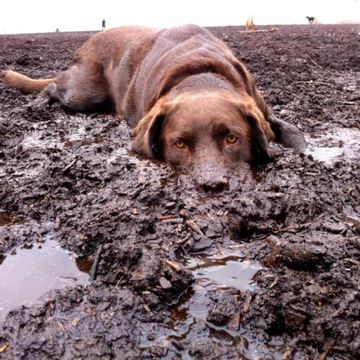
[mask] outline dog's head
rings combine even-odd
[[[251,97],[240,100],[227,91],[210,91],[197,93],[193,92],[189,93],[185,92],[172,98],[166,96],[159,99],[150,111],[138,124],[134,131],[132,149],[136,152],[151,158],[161,159],[174,164],[191,168],[197,183],[205,188],[218,189],[226,187],[228,183],[228,171],[246,164],[267,162],[272,159],[268,148],[268,144],[274,136],[269,124]]]

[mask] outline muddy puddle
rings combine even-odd
[[[61,248],[55,240],[47,239],[44,243],[24,245],[16,248],[5,254],[2,254],[0,260],[0,318],[5,317],[10,310],[23,305],[28,307],[34,304],[38,298],[47,292],[54,289],[61,289],[67,286],[86,285],[89,283],[89,275],[91,264],[86,258],[76,258],[68,252]]]
[[[327,131],[324,135],[309,137],[306,139],[308,144],[308,149],[306,150],[306,154],[311,155],[315,160],[323,162],[327,165],[331,165],[338,160],[349,159],[347,160],[358,158],[360,154],[360,130],[353,128],[335,128]]]
[[[68,137],[59,137],[56,142],[52,139],[47,139],[43,132],[39,131],[36,131],[25,137],[24,138],[21,144],[22,150],[27,150],[35,148],[45,149],[52,148],[65,149],[78,148],[82,146],[89,146],[93,144],[101,144],[104,139],[98,138],[91,138],[87,137],[85,131],[82,129],[78,129],[77,133],[72,135]]]
[[[221,255],[217,254],[209,256],[194,258],[188,261],[187,268],[192,271],[197,283],[203,287],[220,288],[233,288],[243,292],[254,289],[255,285],[252,280],[255,275],[261,268],[260,264],[244,259],[243,253],[235,252],[229,252],[225,251]]]
[[[143,337],[141,347],[145,349],[154,348],[165,348],[170,341],[175,347],[176,358],[187,359],[193,359],[206,342],[205,338],[210,339],[219,346],[233,346],[240,349],[247,359],[264,359],[268,356],[272,359],[282,359],[282,353],[277,343],[264,345],[258,337],[247,330],[241,324],[241,314],[232,308],[232,303],[233,298],[235,305],[242,298],[246,298],[248,303],[251,299],[253,291],[258,288],[254,277],[260,271],[266,269],[256,262],[248,260],[239,249],[229,249],[213,254],[204,254],[193,256],[185,261],[186,268],[193,273],[195,280],[194,285],[188,293],[181,298],[177,304],[173,306],[170,318],[164,331],[150,333]],[[222,323],[227,315],[227,310],[232,309],[226,325]],[[215,303],[209,301],[209,293],[214,294]],[[188,338],[194,338],[193,343],[187,344]],[[184,342],[188,345],[189,351],[183,349]],[[270,355],[268,351],[273,347]],[[201,336],[195,335],[200,333],[201,328]],[[212,354],[207,354],[210,359]]]

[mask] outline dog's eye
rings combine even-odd
[[[236,142],[238,138],[236,136],[232,135],[228,135],[226,139],[227,142],[232,144]]]
[[[183,149],[185,147],[185,143],[182,141],[179,141],[175,142],[175,144],[179,149]]]

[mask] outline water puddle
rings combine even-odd
[[[89,138],[82,134],[75,134],[67,138],[61,137],[58,142],[51,139],[46,139],[41,132],[35,132],[30,135],[26,136],[23,140],[21,144],[23,150],[27,150],[35,148],[45,149],[52,148],[57,148],[61,149],[68,148],[78,148],[82,146],[89,146],[93,144],[100,144],[104,142],[104,139],[100,138]]]
[[[61,248],[56,241],[49,239],[42,244],[28,245],[16,248],[10,252],[2,255],[2,260],[0,263],[0,318],[5,317],[10,310],[22,305],[29,306],[35,303],[40,296],[53,289],[60,289],[68,286],[85,285],[89,284],[89,275],[91,264],[87,259],[76,258],[68,252]]]
[[[243,256],[237,252],[233,254],[225,255],[214,255],[202,258],[194,258],[188,263],[187,268],[192,271],[197,282],[203,286],[219,287],[224,288],[229,287],[237,289],[243,292],[254,289],[256,285],[251,281],[255,275],[261,268],[259,264],[248,260],[244,260]]]
[[[65,148],[78,148],[82,146],[89,146],[93,144],[100,144],[104,142],[104,140],[100,138],[84,138],[82,139],[77,139],[71,140],[61,139],[62,143],[63,144]]]
[[[360,153],[360,130],[355,128],[335,128],[330,130],[322,136],[314,137],[308,137],[306,140],[308,144],[308,147],[304,154],[312,155],[315,160],[323,162],[328,165],[332,164],[337,160],[342,158],[349,159],[354,159],[359,157]]]
[[[39,131],[34,131],[34,132],[25,136],[23,140],[20,145],[21,145],[21,151],[25,150],[40,149],[59,148],[63,148],[64,144],[58,142],[46,137],[43,132]]]
[[[209,290],[223,291],[227,288],[237,289],[241,292],[250,291],[258,288],[252,279],[257,272],[263,268],[259,263],[247,260],[238,249],[227,249],[220,254],[194,256],[186,260],[186,268],[192,271],[196,279],[195,283],[189,293],[182,297],[178,303],[172,307],[171,315],[166,325],[166,329],[149,334],[144,335],[141,346],[145,349],[155,346],[165,348],[169,342],[180,344],[175,348],[176,358],[189,359],[193,358],[188,351],[188,346],[182,347],[182,343],[189,344],[211,337],[218,346],[227,345],[238,346],[242,348],[244,353],[244,358],[258,359],[267,358],[277,360],[282,360],[282,352],[276,347],[259,340],[241,326],[240,317],[237,325],[223,326],[217,326],[207,320],[209,314],[214,307],[214,303],[209,298]],[[239,294],[240,297],[248,295]]]
[[[135,157],[131,155],[127,149],[123,147],[119,147],[114,151],[112,153],[109,157],[108,155],[107,162],[109,164],[111,164],[115,162],[120,158],[124,157],[128,158],[133,162],[131,163],[137,164],[141,162]]]
[[[209,308],[207,307],[209,291],[213,290],[220,291],[227,288],[233,288],[242,292],[254,290],[256,287],[253,278],[257,272],[263,268],[260,264],[244,259],[244,255],[237,250],[236,251],[228,250],[222,254],[206,255],[200,255],[192,257],[187,263],[186,268],[192,272],[196,280],[191,292],[181,300],[178,304],[174,306],[172,315],[168,325],[170,329],[175,330],[181,328],[188,328],[194,319],[206,319],[209,313]]]

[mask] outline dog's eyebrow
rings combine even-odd
[[[229,133],[230,132],[229,125],[225,122],[214,122],[212,125],[212,131],[217,134]]]
[[[180,131],[174,131],[169,133],[168,136],[167,136],[170,142],[175,142],[180,140],[188,142],[193,142],[197,136],[197,132],[188,131],[182,130],[178,130]]]
[[[242,124],[240,121],[235,123],[226,121],[228,122],[215,122],[212,127],[212,133],[214,137],[217,136],[225,136],[229,134],[236,135],[234,136],[240,137],[244,136],[246,134],[247,128],[246,124]]]

